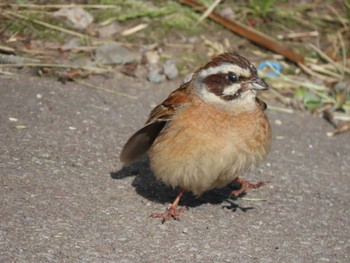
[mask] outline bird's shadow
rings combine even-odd
[[[137,193],[142,196],[151,201],[164,204],[173,202],[177,195],[179,190],[167,186],[155,178],[150,168],[149,161],[147,157],[142,158],[142,159],[115,172],[111,172],[110,175],[113,179],[122,179],[131,176],[135,176],[132,185],[136,190]],[[230,198],[230,193],[234,190],[239,189],[240,185],[233,183],[226,187],[221,189],[216,189],[206,192],[199,197],[195,197],[191,192],[185,192],[179,204],[189,207],[196,207],[206,203],[215,204],[220,204],[225,203],[222,207],[235,211],[238,209],[245,212],[248,210],[253,209],[253,207],[242,207],[234,202],[235,198]]]

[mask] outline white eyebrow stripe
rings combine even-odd
[[[210,67],[201,71],[200,70],[199,76],[202,78],[204,78],[208,76],[213,74],[224,73],[233,72],[237,74],[238,76],[249,77],[251,74],[250,70],[245,68],[242,68],[237,65],[232,64],[228,63],[225,63],[215,67]]]

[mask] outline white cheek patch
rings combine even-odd
[[[200,97],[206,102],[210,104],[217,105],[224,108],[229,109],[234,109],[235,112],[238,113],[242,111],[247,111],[254,110],[256,107],[256,92],[251,90],[252,91],[244,92],[242,95],[240,99],[234,100],[229,100],[227,101],[217,96],[213,93],[209,92],[206,88],[201,91]]]
[[[224,100],[222,99],[218,96],[211,92],[210,92],[205,88],[200,91],[201,95],[201,96],[206,102],[214,104],[224,104]]]
[[[242,68],[237,65],[228,63],[224,63],[216,67],[211,67],[203,70],[199,72],[199,76],[200,78],[204,78],[208,76],[213,74],[233,72],[237,74],[239,76],[246,77],[248,78],[251,74],[250,70],[247,68]]]
[[[225,88],[223,91],[223,95],[233,95],[237,92],[241,85],[238,83]]]

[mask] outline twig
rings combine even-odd
[[[318,72],[334,77],[338,79],[342,79],[343,76],[336,73],[332,71],[326,69],[321,66],[320,66],[316,64],[311,64],[309,65],[311,69],[317,72]]]
[[[335,15],[338,19],[339,21],[343,26],[343,27],[348,28],[346,23],[343,19],[339,14],[335,8],[329,5],[327,5],[328,9],[330,9]]]
[[[249,201],[256,202],[263,202],[267,201],[267,199],[255,198],[242,197],[241,200]]]
[[[335,18],[334,16],[328,15],[321,15],[316,12],[310,12],[309,16],[310,16],[311,19],[319,20],[323,20],[329,22],[333,22],[338,23],[339,21],[342,25],[345,24],[349,24],[349,21],[347,19],[343,18]]]
[[[310,43],[311,48],[312,48],[318,53],[320,57],[327,61],[329,63],[330,63],[336,67],[339,72],[342,73],[344,72],[340,66],[333,60],[331,58],[318,48],[312,44]]]
[[[138,99],[138,97],[124,93],[111,90],[99,87],[96,87],[96,86],[89,83],[84,82],[82,81],[75,80],[73,81],[79,84],[83,85],[87,87],[95,89],[99,91],[101,91],[112,94],[119,96],[123,96],[134,100]]]
[[[327,87],[315,84],[310,82],[300,81],[294,78],[294,79],[289,77],[286,75],[282,74],[282,73],[275,70],[270,63],[267,63],[267,67],[268,66],[284,81],[292,84],[296,86],[297,88],[297,85],[302,86],[315,91],[326,91],[328,90]]]
[[[304,32],[290,33],[286,35],[278,35],[277,38],[281,40],[286,39],[302,38],[307,37],[318,37],[319,35],[318,31],[312,31],[310,32]]]
[[[123,36],[127,36],[135,33],[142,30],[148,26],[148,24],[140,24],[136,26],[129,29],[124,30],[121,34]]]
[[[10,53],[14,54],[15,53],[15,49],[5,46],[0,45],[0,51],[8,53]]]
[[[194,47],[194,45],[192,44],[188,44],[174,43],[166,42],[168,41],[164,40],[164,45],[175,48],[188,49],[193,49]]]
[[[9,76],[16,76],[17,74],[11,72],[5,71],[0,70],[0,75]]]
[[[205,44],[210,47],[214,50],[219,53],[223,53],[224,52],[224,48],[222,44],[220,43],[211,41],[203,36],[201,37],[204,42],[204,44]]]
[[[212,12],[209,16],[211,19],[227,28],[232,31],[260,45],[277,53],[282,54],[286,58],[296,63],[304,64],[304,57],[298,54],[293,51],[282,45],[281,45],[271,38],[265,35],[260,32],[253,29],[242,24],[237,21],[233,21],[226,18],[222,16],[215,12]],[[205,6],[198,3],[194,0],[180,0],[180,2],[189,6],[193,8],[198,11],[204,12],[206,10]]]
[[[198,20],[200,22],[207,18],[213,11],[216,7],[221,1],[222,0],[215,0],[208,8]]]
[[[276,106],[268,105],[268,109],[271,110],[279,112],[287,113],[292,114],[294,113],[294,110],[286,108],[284,108]]]
[[[60,27],[41,21],[34,19],[29,18],[12,12],[6,12],[5,15],[13,16],[14,17],[27,21],[43,26],[57,31],[78,37],[85,38],[83,37],[88,38],[89,36],[70,30]]]
[[[333,112],[334,118],[334,119],[344,121],[350,121],[350,115],[348,114],[341,113],[337,112]]]
[[[343,68],[345,72],[350,73],[349,71],[346,70],[348,70],[346,66],[346,50],[342,35],[341,34],[340,32],[337,33],[341,47],[343,64]]]
[[[114,5],[100,5],[76,4],[73,5],[69,4],[47,4],[43,5],[29,4],[0,4],[0,7],[22,8],[35,9],[35,8],[40,9],[57,9],[69,7],[80,7],[84,8],[101,9],[118,8],[118,6]]]
[[[318,78],[323,81],[336,82],[337,80],[338,79],[327,78],[322,75],[317,73],[310,69],[307,65],[303,64],[298,64],[298,65],[303,71],[311,76],[313,76]]]
[[[332,136],[349,131],[350,131],[350,121],[346,121],[348,122],[343,123],[336,128],[336,129],[331,132],[327,132],[327,136],[331,137]]]
[[[1,64],[2,67],[37,67],[60,68],[73,68],[78,69],[100,73],[111,72],[111,69],[105,69],[93,67],[85,66],[81,66],[65,64],[52,64],[32,63],[19,63],[17,64]]]

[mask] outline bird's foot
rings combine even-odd
[[[246,193],[247,190],[252,189],[256,189],[266,185],[266,182],[259,182],[255,184],[251,183],[250,182],[238,177],[234,180],[234,183],[237,183],[241,185],[241,188],[233,191],[231,192],[230,196],[238,197],[239,196]]]
[[[172,218],[175,220],[179,220],[180,215],[185,211],[186,207],[177,208],[177,206],[175,206],[171,205],[167,210],[167,212],[163,213],[154,213],[149,216],[153,218],[158,218],[162,219],[162,223],[163,223],[171,218]]]

